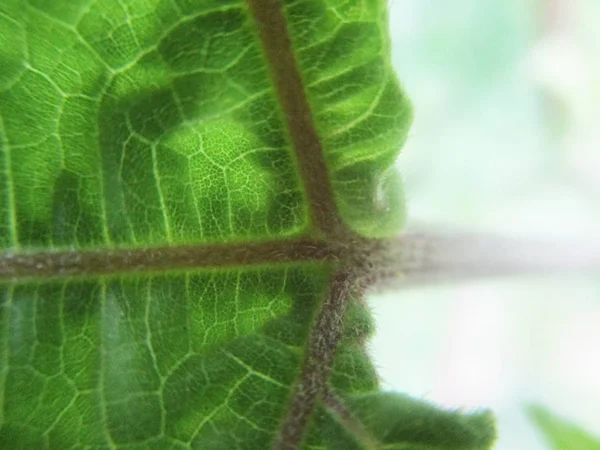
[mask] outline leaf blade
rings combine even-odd
[[[314,343],[332,330],[319,328],[319,316],[345,326],[325,342],[321,360],[331,367],[330,387],[347,396],[377,389],[377,378],[363,345],[372,327],[356,285],[343,295],[339,317],[326,313],[331,275],[342,269],[363,270],[351,247],[363,238],[334,233],[326,221],[339,222],[359,235],[380,236],[397,232],[402,206],[390,168],[406,133],[412,111],[390,68],[384,1],[349,4],[332,0],[281,3],[305,101],[304,113],[312,115],[325,166],[315,181],[298,167],[299,142],[293,135],[294,112],[284,106],[270,72],[274,55],[264,51],[246,3],[239,1],[145,1],[51,2],[11,0],[0,4],[0,17],[11,23],[11,34],[0,33],[0,56],[10,69],[0,81],[0,148],[2,169],[0,207],[0,240],[1,401],[0,439],[17,448],[266,448],[274,442],[294,401],[294,388]],[[327,380],[321,380],[297,445],[327,446],[326,437],[312,431]],[[310,220],[327,182],[333,187],[324,196],[340,209],[341,218]],[[305,35],[307,20],[314,35]]]

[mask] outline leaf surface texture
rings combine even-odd
[[[128,0],[6,0],[0,4],[0,434],[1,448],[46,449],[264,449],[276,444],[310,353],[310,343],[320,339],[315,329],[341,261],[327,247],[341,229],[347,235],[373,239],[397,234],[404,218],[404,205],[394,164],[412,118],[411,107],[391,68],[385,1],[298,0],[294,1]],[[325,382],[339,401],[337,410],[318,396],[301,431],[303,449],[389,448],[418,449],[488,448],[494,433],[475,431],[483,416],[441,412],[408,399],[378,393],[378,378],[363,346],[373,327],[359,289],[349,289],[335,329],[340,338]],[[268,40],[269,23],[259,17],[263,3],[281,11],[285,27],[281,42]],[[277,78],[277,69],[296,76],[301,84],[285,87],[287,78]],[[460,430],[433,438],[428,432],[441,426]]]

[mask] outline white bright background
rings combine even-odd
[[[394,64],[415,108],[415,122],[399,162],[404,177],[410,218],[414,221],[537,238],[600,237],[600,0],[392,0],[390,16]],[[524,414],[523,406],[530,402],[540,403],[600,436],[600,272],[596,274],[515,278],[412,288],[373,298],[371,303],[379,328],[370,348],[385,387],[427,399],[445,407],[490,407],[498,414],[500,438],[496,450],[547,450],[544,440]]]

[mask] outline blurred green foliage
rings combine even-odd
[[[586,431],[578,426],[569,422],[543,407],[538,405],[533,405],[527,408],[528,415],[545,437],[553,450],[596,450],[600,449],[600,439],[592,436]]]

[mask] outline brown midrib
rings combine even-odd
[[[53,251],[9,253],[0,253],[0,281],[36,278],[55,278],[97,275],[126,274],[146,272],[161,272],[191,269],[200,269],[246,267],[297,262],[310,262],[339,261],[345,259],[343,247],[339,245],[331,245],[323,241],[299,238],[298,239],[278,240],[251,243],[216,244],[194,245],[79,251]]]

